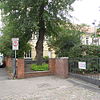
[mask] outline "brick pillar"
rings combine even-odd
[[[54,75],[55,71],[55,64],[56,58],[50,58],[49,61],[49,69]]]
[[[24,78],[24,59],[17,59],[17,64],[16,62],[17,68],[16,70],[17,74],[17,78]]]
[[[49,68],[52,73],[58,76],[65,78],[69,77],[68,76],[69,71],[68,70],[68,58],[66,57],[60,57],[62,58],[49,59]]]
[[[9,57],[5,57],[5,66],[8,67],[12,67],[12,59]]]
[[[66,78],[68,77],[68,72],[69,74],[68,69],[68,58],[66,57],[62,57],[57,59],[56,60],[55,69],[55,73],[56,75],[61,77]]]

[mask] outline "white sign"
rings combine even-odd
[[[78,65],[79,69],[86,69],[86,62],[78,62]]]
[[[19,38],[12,38],[12,50],[19,50]]]

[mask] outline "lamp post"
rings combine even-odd
[[[96,38],[96,29],[95,22],[91,23],[94,25],[94,34],[95,36],[94,37]]]
[[[96,34],[96,27],[95,22],[91,23],[94,25],[94,41],[96,45],[98,40],[96,37],[97,37]]]

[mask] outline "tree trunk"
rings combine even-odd
[[[45,33],[45,25],[43,16],[44,10],[44,2],[43,2],[40,7],[39,12],[39,34],[38,41],[37,41],[35,49],[36,49],[36,56],[37,64],[40,65],[42,64],[43,56],[43,45]]]

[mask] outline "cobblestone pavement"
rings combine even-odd
[[[96,86],[89,83],[88,83],[75,79],[72,78],[64,79],[54,76],[46,76],[44,77],[37,77],[24,79],[16,80],[4,80],[0,81],[0,100],[100,100],[100,88],[96,87]]]

